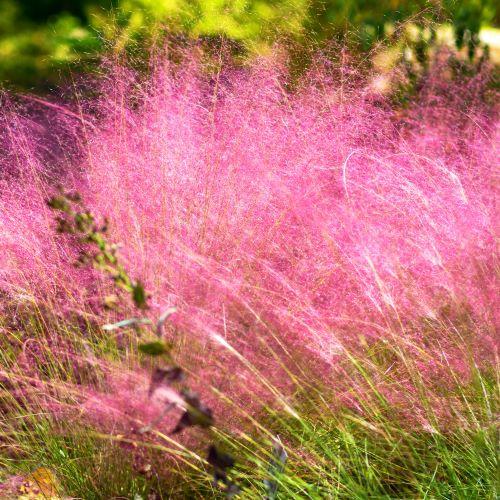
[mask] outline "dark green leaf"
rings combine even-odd
[[[141,308],[141,309],[146,308],[146,293],[143,286],[140,282],[138,282],[133,286],[132,293],[132,297],[136,307]]]
[[[176,434],[188,427],[193,426],[199,426],[203,428],[210,428],[214,423],[213,414],[212,410],[202,403],[201,403],[197,394],[188,390],[183,390],[182,392],[186,405],[186,410],[181,417],[171,434]]]
[[[69,204],[68,204],[66,199],[62,196],[55,196],[47,200],[47,204],[51,209],[63,211],[67,211],[69,208]]]
[[[143,353],[152,356],[158,356],[167,354],[171,351],[171,346],[161,341],[155,341],[139,345],[139,350]]]

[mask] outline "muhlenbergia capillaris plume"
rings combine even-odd
[[[0,285],[2,293],[2,403],[6,465],[27,469],[29,449],[43,465],[57,469],[66,489],[79,496],[158,493],[159,498],[192,498],[223,494],[251,498],[368,498],[381,497],[486,498],[494,492],[494,408],[497,310],[496,197],[498,122],[487,68],[467,77],[443,56],[436,58],[404,103],[393,93],[382,95],[373,79],[347,67],[331,67],[319,61],[292,86],[279,59],[259,61],[245,68],[223,67],[209,74],[198,61],[159,64],[147,78],[115,67],[101,84],[98,97],[68,105],[30,101],[19,106],[4,98],[0,193]],[[80,200],[93,222],[106,226],[105,243],[82,239],[74,228],[57,232],[53,210],[46,202],[57,194],[57,183]],[[154,325],[162,316],[160,333],[162,364],[141,345],[153,345]],[[130,280],[130,289],[116,289],[115,254]],[[139,283],[149,308],[137,310],[127,294]],[[120,459],[128,464],[116,473]]]

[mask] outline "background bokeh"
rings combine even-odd
[[[129,50],[146,50],[165,33],[184,36],[190,38],[222,36],[233,41],[243,55],[265,52],[276,40],[293,42],[295,46],[306,48],[334,39],[339,39],[361,50],[368,50],[380,41],[394,43],[394,34],[400,34],[398,28],[411,26],[414,40],[431,41],[441,38],[472,55],[482,39],[490,44],[499,35],[491,29],[499,23],[496,0],[226,0],[0,0],[0,83],[3,87],[38,90],[47,89],[59,82],[70,71],[77,72],[94,67],[101,54]]]

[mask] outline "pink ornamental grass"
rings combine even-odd
[[[110,218],[110,240],[123,244],[121,255],[130,271],[151,293],[152,315],[170,306],[178,307],[170,332],[184,357],[204,380],[247,401],[271,384],[288,392],[285,351],[329,384],[344,348],[355,348],[361,336],[371,342],[402,340],[429,382],[449,376],[443,366],[451,366],[467,377],[467,363],[449,324],[462,324],[456,336],[468,336],[478,362],[494,355],[497,302],[495,215],[498,118],[486,94],[488,75],[483,72],[472,78],[449,79],[446,61],[434,65],[407,107],[402,108],[374,90],[368,79],[349,77],[341,82],[325,69],[305,76],[295,92],[285,90],[287,75],[277,66],[264,61],[246,69],[226,69],[210,80],[193,64],[175,68],[165,64],[145,83],[121,68],[109,76],[98,103],[98,117],[64,109],[50,111],[74,149],[73,162],[61,155],[56,159],[58,175],[46,165],[46,118],[20,126],[24,118],[9,113],[3,142],[8,145],[2,163],[0,284],[11,293],[28,294],[65,311],[96,309],[110,286],[104,279],[72,266],[76,254],[69,238],[53,236],[52,214],[43,204],[60,175],[68,189],[77,190],[94,213]],[[447,323],[442,338],[430,341],[422,321]],[[410,393],[413,385],[402,380],[400,389]],[[465,327],[459,320],[465,310],[470,319]],[[270,361],[271,351],[280,355]],[[434,366],[428,358],[440,359]]]

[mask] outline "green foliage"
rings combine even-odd
[[[159,356],[169,354],[170,350],[171,350],[171,346],[162,341],[153,341],[148,343],[140,344],[138,347],[141,352],[150,356]]]
[[[357,421],[325,421],[304,431],[303,426],[292,436],[294,449],[303,449],[322,465],[318,467],[322,473],[295,457],[290,465],[291,474],[283,480],[283,486],[290,498],[295,497],[305,484],[311,498],[424,498],[493,498],[495,487],[494,469],[495,457],[495,438],[493,430],[485,431],[459,430],[448,435],[421,431],[411,432],[389,425],[385,428],[379,424],[371,430],[366,428],[362,420]],[[384,434],[391,431],[390,438]]]
[[[14,0],[0,0],[0,82],[9,86],[26,87],[36,84],[42,87],[47,87],[57,82],[60,70],[77,63],[81,66],[87,61],[95,61],[95,56],[102,48],[102,43],[94,31],[89,19],[76,15],[74,10],[70,11],[56,7],[56,2],[52,2],[52,7],[48,9],[47,2],[22,2]]]
[[[332,0],[325,2],[318,0],[310,0],[305,23],[314,36],[325,38],[333,36],[351,27],[358,28],[354,35],[365,47],[388,34],[388,29],[392,30],[395,24],[410,21],[420,26],[426,26],[429,22],[438,23],[449,22],[454,26],[457,34],[467,31],[476,36],[482,24],[499,22],[495,17],[496,9],[494,0],[446,0],[439,2],[430,2],[426,0],[357,0],[352,2],[343,0]]]
[[[64,423],[55,424],[42,416],[18,415],[23,424],[12,430],[17,445],[15,460],[0,453],[0,466],[7,475],[17,474],[23,476],[41,467],[51,470],[62,486],[61,491],[72,498],[143,498],[159,490],[165,493],[167,498],[169,492],[179,491],[182,487],[172,473],[167,480],[151,474],[150,470],[160,469],[164,461],[164,453],[150,449],[142,449],[139,459],[130,452],[130,444],[103,440],[95,435],[92,429],[83,426],[76,428]]]
[[[137,308],[142,309],[147,308],[146,299],[147,301],[147,296],[143,286],[140,282],[135,282],[132,287],[132,297],[135,304]]]
[[[454,27],[457,47],[467,46],[471,56],[478,43],[478,34],[482,25],[499,23],[495,0],[444,0],[440,2],[430,2],[426,0],[317,0],[152,0],[43,0],[0,0],[0,82],[23,87],[34,85],[50,86],[59,80],[59,72],[68,69],[88,69],[100,53],[111,48],[116,54],[131,47],[145,51],[165,30],[172,34],[184,34],[191,38],[221,36],[238,42],[247,51],[262,51],[278,39],[292,39],[304,48],[328,40],[341,38],[350,44],[366,50],[379,40],[392,37],[395,26],[408,20],[422,27],[431,22],[437,23],[450,22]]]
[[[58,232],[75,235],[82,247],[79,260],[80,264],[91,263],[98,270],[110,276],[115,283],[117,287],[129,293],[137,309],[147,309],[147,295],[141,282],[132,280],[122,264],[118,261],[117,254],[118,246],[108,242],[106,237],[107,227],[106,219],[103,225],[98,225],[94,215],[80,206],[81,202],[80,196],[76,193],[66,193],[61,191],[59,195],[54,196],[47,201],[48,207],[61,214],[56,219]],[[105,306],[109,307],[115,300],[114,296],[112,300],[105,301]],[[92,253],[91,248],[97,249]]]

